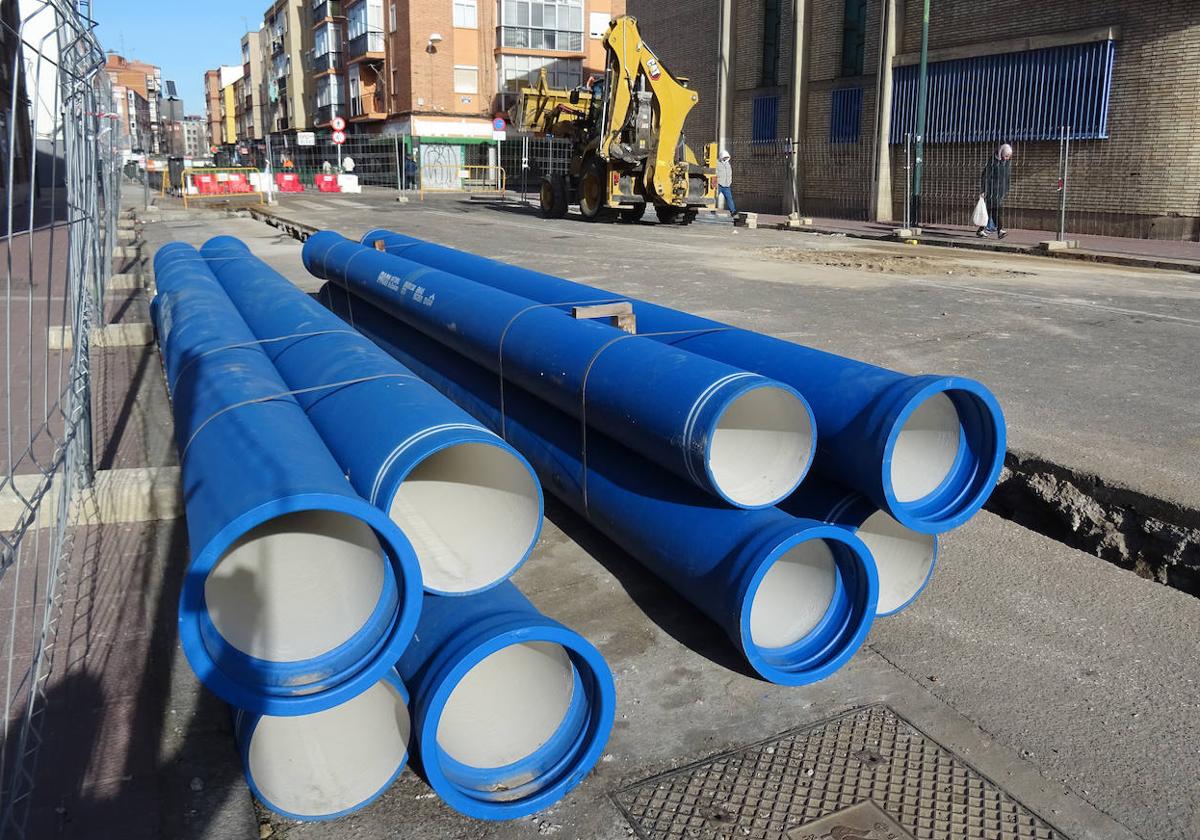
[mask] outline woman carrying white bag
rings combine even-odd
[[[977,236],[984,238],[988,237],[989,220],[996,231],[999,239],[1003,239],[1008,232],[1003,226],[1001,219],[1002,205],[1010,189],[1011,181],[1011,160],[1013,153],[1012,146],[1006,143],[1000,146],[995,156],[988,161],[981,173],[981,194],[972,215],[972,223],[978,227]]]

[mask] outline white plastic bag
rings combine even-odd
[[[976,226],[982,228],[988,226],[989,216],[985,199],[982,194],[978,200],[971,217],[972,223]]]

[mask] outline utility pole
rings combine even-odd
[[[930,0],[924,0],[923,13],[916,126],[915,131],[915,157],[913,173],[911,218],[913,227],[919,229],[921,225],[920,203],[921,199],[928,90],[928,44],[930,13]]]

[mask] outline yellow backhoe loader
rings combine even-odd
[[[523,88],[510,116],[516,129],[571,140],[573,147],[567,173],[547,175],[540,185],[541,214],[549,218],[565,217],[569,203],[578,202],[583,219],[638,221],[652,204],[661,223],[690,224],[700,208],[716,206],[716,144],[707,145],[703,165],[686,143],[683,132],[685,118],[698,101],[698,95],[687,87],[688,79],[673,76],[641,38],[635,17],[623,16],[612,21],[602,40],[607,54],[604,76],[574,90],[551,89],[543,70],[537,86]]]

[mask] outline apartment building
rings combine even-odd
[[[160,67],[128,58],[110,52],[106,57],[105,69],[113,85],[122,87],[126,92],[133,91],[145,104],[148,132],[137,140],[145,151],[156,154],[165,152],[165,132],[161,113],[163,87]]]
[[[266,72],[264,49],[264,29],[246,32],[241,39],[242,72],[241,87],[238,100],[239,116],[238,139],[250,140],[261,139],[264,135],[266,124],[265,104],[266,94],[265,76]]]
[[[278,0],[266,9],[262,30],[264,78],[267,93],[265,103],[267,129],[272,132],[303,130],[311,125],[310,106],[312,102],[311,83],[306,68],[305,56],[311,55],[313,32],[311,22],[312,0]]]
[[[625,0],[447,0],[344,0],[339,4],[315,2],[328,14],[314,25],[332,45],[343,31],[343,52],[339,57],[318,49],[319,56],[327,56],[316,71],[319,78],[326,78],[322,102],[332,106],[345,100],[347,121],[360,133],[396,132],[424,136],[491,139],[493,117],[506,111],[520,85],[535,82],[544,67],[552,85],[569,87],[581,84],[589,73],[604,69],[604,52],[599,39],[612,18],[624,13]]]
[[[1017,143],[1013,188],[1005,217],[1013,226],[1055,230],[1058,218],[1059,139],[1068,126],[1072,134],[1070,198],[1075,232],[1200,240],[1200,158],[1195,152],[1200,129],[1200,5],[1193,0],[1053,0],[1014,7],[996,0],[935,4],[929,25],[929,89],[922,218],[963,218],[990,150],[1001,141]],[[732,145],[739,208],[784,213],[791,207],[791,176],[777,161],[779,147],[798,139],[797,186],[802,213],[892,221],[904,219],[907,176],[905,140],[914,136],[923,4],[899,0],[690,0],[629,0],[630,13],[639,17],[645,37],[673,71],[689,76],[702,101],[686,125],[690,137]]]
[[[151,126],[149,102],[139,90],[115,83],[112,87],[115,110],[118,116],[117,123],[118,148],[123,152],[142,153],[152,153],[153,132]]]
[[[310,111],[313,127],[327,127],[335,116],[348,117],[345,54],[346,17],[343,13],[342,0],[312,0],[310,19],[312,23],[312,47],[306,61],[313,101]]]
[[[204,117],[197,115],[188,115],[179,123],[182,133],[182,155],[187,158],[200,158],[208,156],[210,143],[207,131],[207,121]]]
[[[204,71],[204,78],[206,134],[210,146],[219,145],[223,137],[223,129],[221,123],[221,96],[221,68]]]

